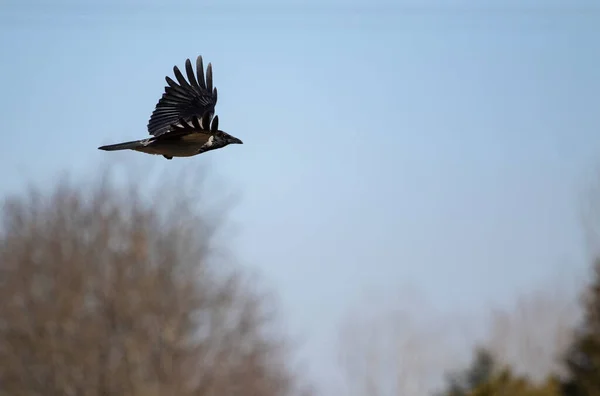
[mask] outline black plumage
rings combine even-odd
[[[129,149],[150,154],[162,155],[166,158],[193,156],[211,150],[223,147],[229,144],[243,144],[240,140],[218,129],[218,117],[214,115],[217,102],[217,89],[213,85],[213,75],[211,62],[207,67],[205,77],[202,57],[198,56],[196,63],[196,74],[189,59],[185,63],[186,79],[177,66],[173,68],[176,81],[169,77],[165,78],[168,85],[151,115],[147,127],[148,131],[153,137],[147,139],[99,147],[99,149],[109,151]]]

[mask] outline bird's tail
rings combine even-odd
[[[142,140],[138,140],[136,141],[132,141],[120,143],[119,144],[107,145],[99,147],[98,149],[108,151],[115,151],[120,150],[135,149],[144,146],[143,142]]]

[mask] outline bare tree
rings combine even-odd
[[[518,298],[514,304],[504,309],[493,309],[487,317],[480,312],[471,316],[450,313],[446,316],[435,312],[422,296],[402,294],[402,298],[365,299],[365,306],[356,306],[342,325],[340,336],[340,361],[346,387],[344,394],[362,396],[435,394],[449,374],[466,365],[475,346],[485,347],[501,365],[511,365],[516,372],[537,381],[545,381],[550,374],[561,374],[561,355],[569,344],[579,313],[574,292],[563,278],[563,283],[539,288]]]
[[[0,243],[0,395],[46,396],[171,395],[179,396],[240,395],[292,395],[300,391],[301,385],[291,366],[291,358],[284,337],[275,332],[272,303],[255,286],[254,280],[238,268],[216,259],[214,237],[218,232],[220,218],[201,208],[204,201],[189,187],[203,181],[187,175],[187,181],[171,176],[172,183],[161,181],[159,190],[147,191],[135,185],[121,185],[107,175],[88,185],[63,181],[49,193],[32,189],[28,193],[8,198],[3,208]]]
[[[545,381],[549,375],[562,374],[563,369],[561,359],[571,341],[573,329],[579,317],[576,295],[564,284],[558,284],[553,287],[549,286],[537,289],[522,295],[509,308],[492,310],[488,331],[484,344],[502,364],[510,365],[518,373],[525,375],[536,381]]]
[[[456,315],[449,317],[438,315],[422,296],[404,292],[397,298],[369,298],[364,300],[365,305],[355,306],[341,326],[338,349],[345,390],[339,394],[362,396],[419,396],[428,394],[440,385],[445,373],[459,363],[468,359],[468,354],[456,353],[465,350],[464,345],[469,339],[469,330],[461,326],[466,322]]]
[[[590,276],[585,267],[575,267],[560,275],[551,282],[520,296],[507,308],[491,310],[487,339],[483,342],[503,364],[509,364],[520,374],[525,374],[538,381],[542,381],[550,374],[564,375],[563,357],[573,337],[573,332],[582,314],[578,299],[579,289],[586,284]],[[589,260],[594,261],[600,254],[600,172],[595,171],[581,194],[580,211],[583,239]]]

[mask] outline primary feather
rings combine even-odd
[[[217,97],[217,89],[213,87],[211,62],[208,64],[205,77],[202,56],[198,56],[196,62],[196,76],[192,67],[191,61],[187,59],[185,63],[185,68],[189,83],[176,65],[173,69],[177,82],[167,76],[166,80],[168,84],[161,98],[158,102],[148,122],[148,131],[150,135],[159,136],[174,130],[174,126],[179,124],[181,120],[189,122],[196,118],[204,129],[209,129],[210,122],[214,114]],[[208,113],[208,118],[204,117]],[[209,124],[205,124],[207,120]]]

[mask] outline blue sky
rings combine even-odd
[[[23,0],[0,4],[0,42],[4,55],[0,61],[2,140],[0,159],[4,171],[0,194],[19,190],[27,182],[47,183],[64,171],[85,174],[110,159],[131,159],[149,171],[182,170],[191,164],[208,163],[214,178],[242,193],[232,217],[239,230],[230,245],[243,264],[259,270],[280,295],[290,329],[304,340],[312,372],[333,364],[331,348],[340,319],[369,290],[391,295],[408,286],[418,289],[438,310],[470,312],[505,302],[551,277],[569,277],[586,267],[578,210],[581,192],[598,167],[600,152],[600,8],[589,1],[480,2],[472,0],[417,3],[372,1],[284,2],[143,2],[36,2]],[[174,66],[200,54],[213,65],[221,128],[245,142],[199,157],[169,161],[135,152],[107,153],[96,149],[99,145],[146,137],[146,122]]]

